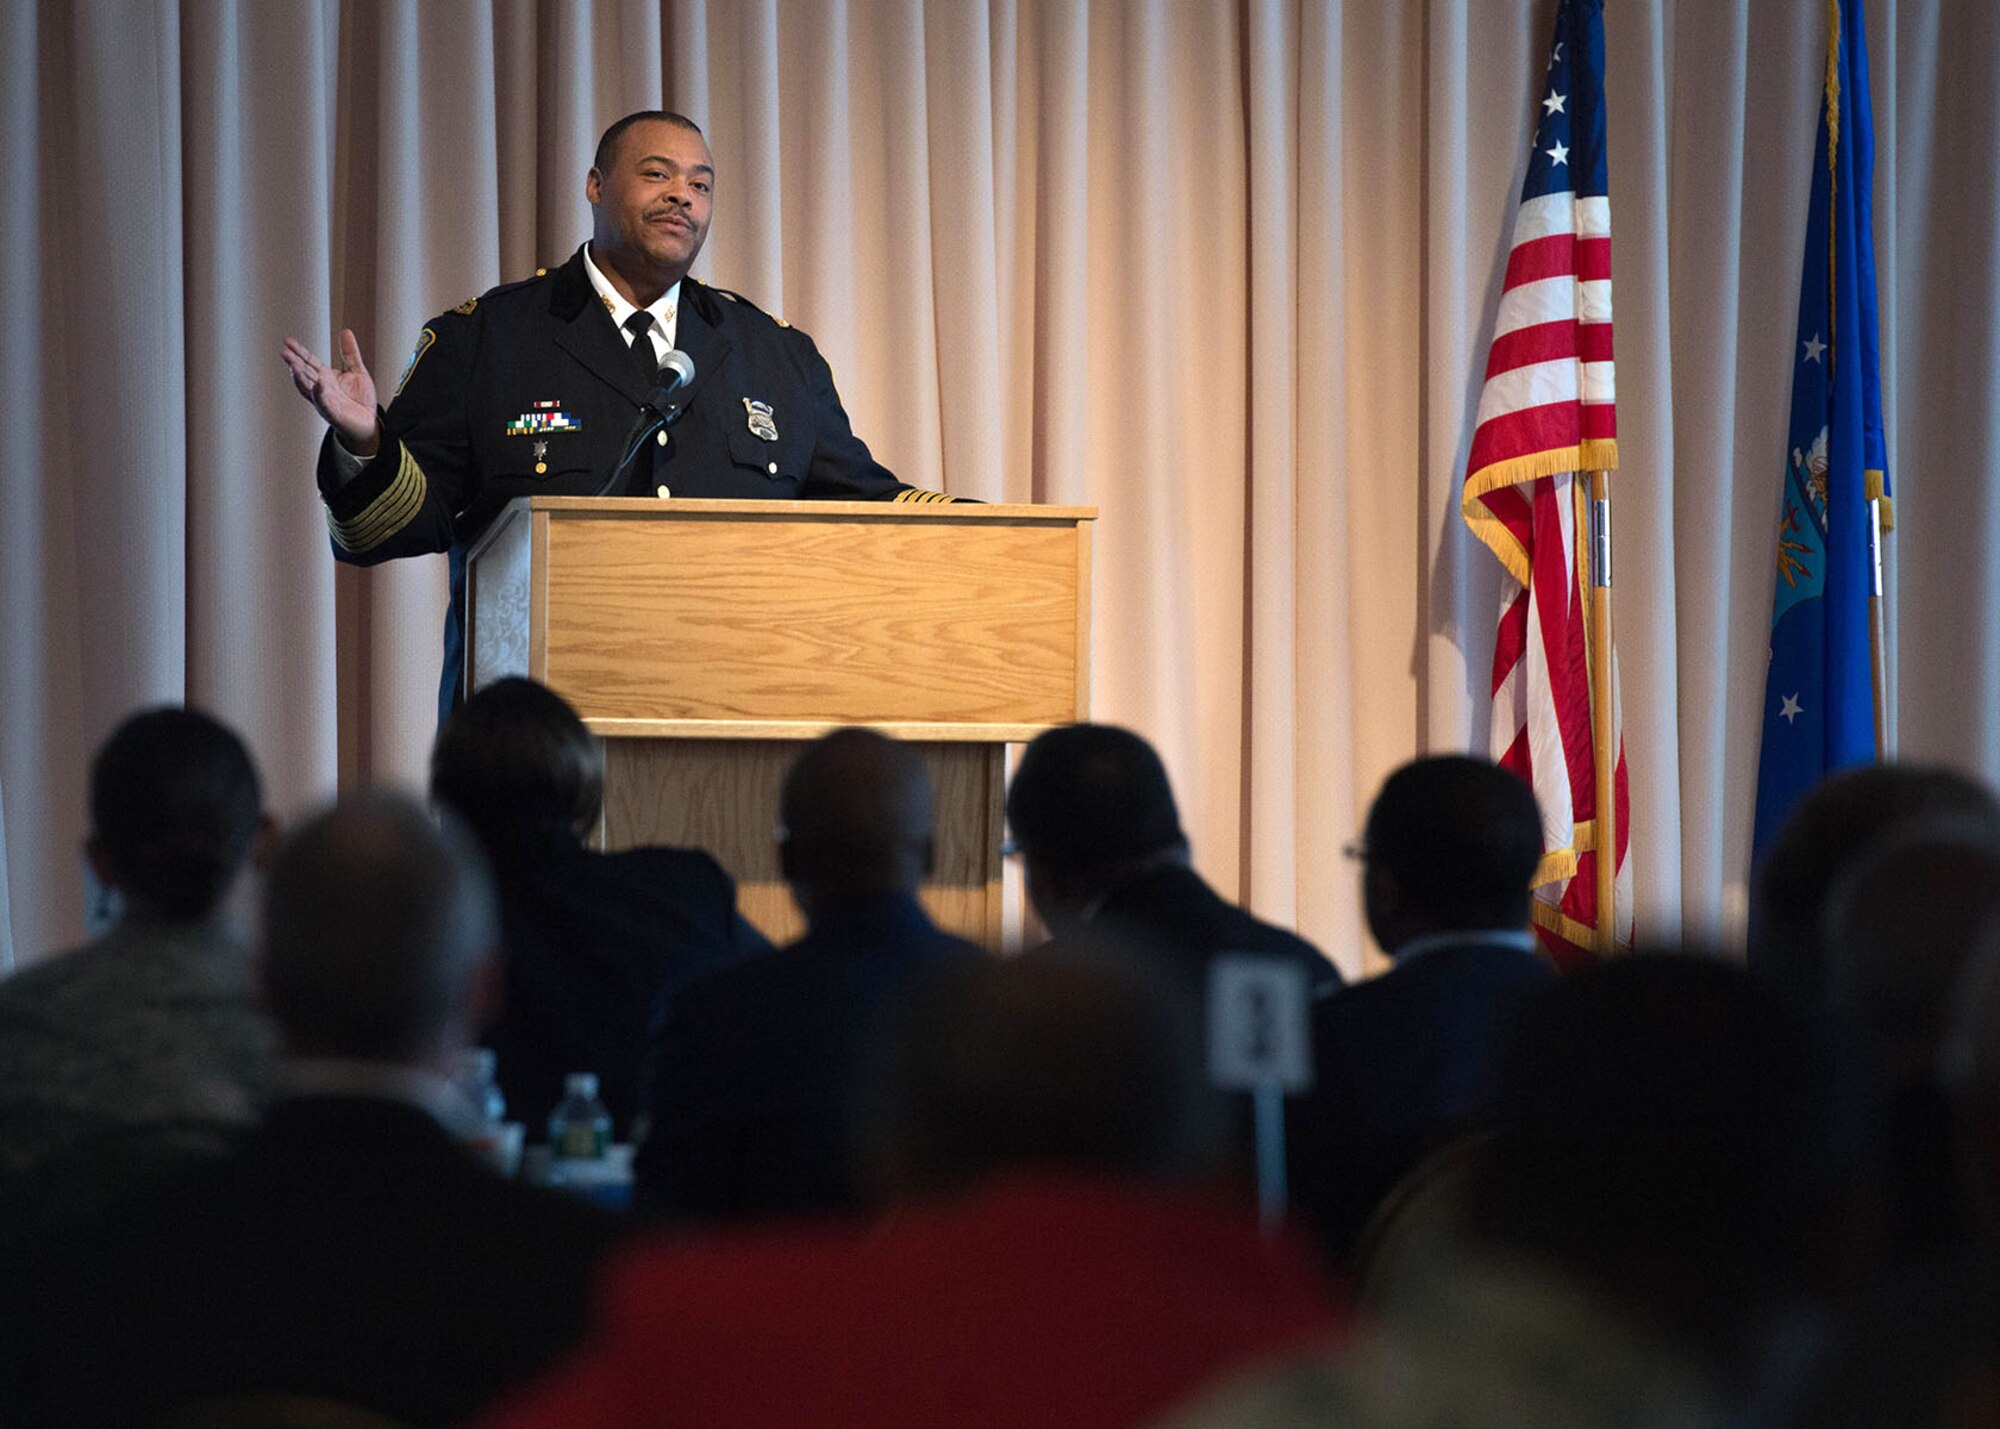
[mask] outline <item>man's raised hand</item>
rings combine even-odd
[[[281,356],[299,393],[311,402],[322,418],[334,429],[342,445],[355,456],[372,457],[379,448],[380,438],[376,387],[362,359],[358,343],[351,329],[343,329],[340,335],[340,366],[323,362],[295,338],[286,338]]]

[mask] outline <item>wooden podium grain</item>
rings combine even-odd
[[[923,899],[941,925],[995,948],[1002,928],[1001,851],[1006,745],[1088,716],[1092,507],[547,497],[511,502],[472,551],[468,567],[468,682],[475,689],[508,674],[528,674],[561,692],[606,744],[605,848],[664,842],[708,847],[737,880],[742,912],[777,942],[796,936],[802,925],[778,872],[775,833],[778,785],[802,745],[835,725],[865,724],[916,744],[937,788],[938,869]]]

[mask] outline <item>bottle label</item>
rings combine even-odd
[[[554,1156],[563,1159],[595,1160],[607,1156],[609,1147],[609,1128],[587,1121],[577,1121],[563,1126],[552,1150]]]

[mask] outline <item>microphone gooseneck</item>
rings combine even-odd
[[[620,460],[596,494],[600,496],[610,494],[626,483],[630,469],[646,442],[658,432],[671,426],[680,415],[695,376],[694,360],[676,348],[665,355],[657,369],[655,384],[642,403]]]

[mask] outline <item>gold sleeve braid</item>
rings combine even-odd
[[[354,516],[345,520],[335,519],[330,511],[327,517],[333,540],[341,549],[352,552],[366,552],[388,540],[411,522],[423,507],[427,494],[427,478],[407,448],[399,443],[400,459],[396,476],[382,493]]]
[[[933,504],[957,502],[957,498],[943,492],[912,488],[906,488],[897,492],[891,499],[893,503]]]

